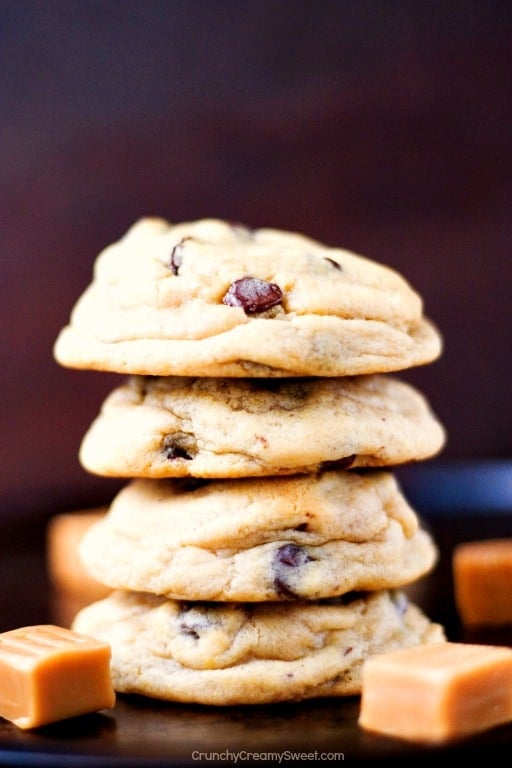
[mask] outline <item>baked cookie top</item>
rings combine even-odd
[[[376,374],[362,377],[271,379],[152,377],[131,376],[107,396],[98,415],[85,434],[79,452],[80,460],[86,471],[105,476],[158,478],[188,476],[217,478],[290,474],[315,471],[332,467],[388,466],[431,457],[443,447],[445,436],[444,429],[432,412],[424,396],[410,385],[389,374]]]
[[[399,273],[383,265],[343,249],[329,247],[300,234],[273,229],[251,229],[212,218],[174,225],[158,218],[144,218],[134,224],[122,238],[101,252],[95,262],[92,281],[75,305],[68,325],[59,333],[54,350],[57,362],[68,367],[153,375],[265,377],[294,376],[340,376],[393,371],[429,363],[441,353],[441,335],[424,315],[422,299]]]
[[[361,595],[353,594],[342,600],[322,603],[262,603],[258,604],[182,602],[142,593],[118,592],[83,609],[74,620],[73,629],[109,642],[112,649],[111,667],[113,686],[118,692],[139,694],[163,700],[220,705],[253,704],[329,696],[357,695],[361,692],[361,666],[369,656],[398,648],[445,641],[443,627],[430,621],[403,593],[383,591]]]
[[[354,590],[374,590],[404,586],[426,574],[435,564],[437,552],[430,535],[419,527],[417,516],[404,499],[393,475],[382,471],[351,472],[333,470],[325,473],[254,479],[206,481],[186,480],[133,480],[118,493],[105,517],[88,530],[79,548],[82,561],[94,578],[110,587],[149,592],[183,600],[240,601],[271,601],[335,597]]]

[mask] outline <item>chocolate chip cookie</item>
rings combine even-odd
[[[386,266],[343,249],[330,247],[299,234],[273,229],[251,229],[212,218],[178,224],[147,217],[135,223],[125,236],[101,252],[95,261],[93,279],[72,310],[69,324],[60,332],[53,351],[58,362],[67,367],[153,375],[254,377],[341,376],[395,371],[429,363],[441,355],[441,335],[425,315],[421,297],[400,274]]]
[[[119,693],[139,694],[164,700],[215,705],[258,704],[319,697],[355,695],[361,693],[361,667],[369,656],[398,648],[445,641],[443,629],[431,621],[400,592],[375,592],[364,595],[353,593],[340,600],[314,603],[195,603],[170,600],[155,595],[120,591],[83,609],[72,624],[75,631],[92,635],[112,645],[112,684]]]
[[[403,586],[426,574],[436,562],[436,548],[429,534],[420,528],[417,517],[404,498],[393,475],[382,471],[351,472],[329,471],[324,473],[275,478],[207,481],[175,480],[134,480],[122,489],[104,518],[88,530],[81,544],[80,555],[91,576],[110,587],[143,591],[183,600],[237,601],[268,601],[327,598],[358,590],[374,590]]]
[[[79,454],[83,467],[93,473],[106,476],[159,478],[187,476],[225,478],[302,473],[332,467],[389,466],[434,456],[444,444],[444,430],[421,393],[395,377],[377,374],[372,376],[316,379],[234,379],[166,377],[130,377],[108,395],[98,415],[84,436]]]

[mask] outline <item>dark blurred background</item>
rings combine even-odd
[[[216,216],[249,224],[297,230],[383,262],[401,271],[424,297],[427,312],[446,338],[442,360],[406,375],[423,390],[449,432],[443,461],[510,458],[512,447],[510,407],[511,355],[512,73],[512,5],[507,2],[442,0],[177,0],[61,1],[0,0],[0,226],[2,358],[0,489],[2,496],[1,516],[32,516],[97,503],[113,496],[117,481],[89,477],[77,463],[78,444],[106,395],[119,380],[112,375],[64,370],[53,363],[52,346],[74,303],[90,280],[92,264],[99,250],[117,238],[141,215],[160,215],[175,221]]]

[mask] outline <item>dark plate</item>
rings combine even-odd
[[[438,757],[482,757],[491,765],[504,753],[512,751],[512,724],[488,730],[482,734],[443,746],[427,747],[391,739],[364,731],[358,727],[359,698],[312,701],[265,706],[217,708],[163,703],[142,698],[119,695],[114,710],[71,719],[29,732],[21,731],[7,721],[0,719],[0,766],[49,766],[171,766],[288,764],[309,761],[323,762],[331,752],[331,763],[340,762],[383,765],[414,761],[414,765],[431,763]],[[431,618],[444,624],[449,640],[512,645],[512,627],[492,631],[467,633],[460,625],[454,605],[451,569],[452,548],[460,541],[512,535],[512,502],[507,511],[505,503],[476,509],[472,473],[468,491],[472,497],[465,506],[460,486],[450,474],[447,490],[457,489],[457,505],[436,504],[432,500],[433,485],[442,478],[430,469],[416,481],[411,475],[404,478],[404,487],[440,546],[441,558],[435,572],[411,588],[411,595]],[[0,599],[0,631],[23,625],[55,621],[55,603],[46,579],[43,539],[40,534],[32,536],[2,538],[0,549],[0,576],[3,586]],[[431,491],[425,496],[425,484]]]

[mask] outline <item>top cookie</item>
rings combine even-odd
[[[434,361],[441,353],[442,342],[438,331],[423,314],[423,301],[400,274],[387,267],[345,250],[326,246],[302,235],[273,229],[249,229],[211,218],[173,225],[161,219],[145,218],[136,223],[122,239],[106,248],[96,259],[93,279],[74,307],[69,324],[59,333],[54,350],[56,360],[66,367],[163,376],[175,375],[244,377],[343,376],[402,370]]]

